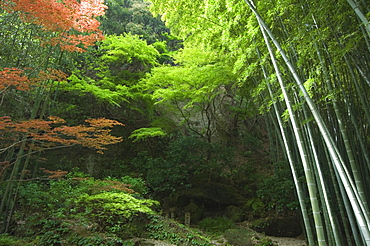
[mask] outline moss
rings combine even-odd
[[[203,209],[202,209],[193,201],[191,201],[184,209],[185,212],[189,212],[190,214],[191,223],[193,224],[198,222],[201,217],[203,213]]]
[[[252,246],[253,244],[252,236],[251,232],[244,228],[239,228],[237,229],[230,229],[226,231],[225,231],[224,235],[228,242],[229,243],[235,246]]]
[[[238,222],[242,221],[243,215],[243,210],[240,208],[233,205],[231,205],[227,207],[226,212],[228,218],[234,222]]]
[[[192,245],[197,246],[211,246],[210,240],[206,237],[200,232],[195,229],[190,228],[183,225],[173,220],[165,218],[161,216],[157,215],[150,215],[150,221],[146,228],[147,230],[147,237],[152,239],[165,241],[169,242],[178,246]]]

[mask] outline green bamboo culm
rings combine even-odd
[[[279,43],[274,36],[250,1],[244,0],[255,15],[259,22],[270,38],[276,47],[290,71],[295,81],[307,104],[308,105],[323,138],[332,160],[338,173],[340,182],[342,182],[355,214],[357,223],[360,229],[363,240],[366,245],[370,245],[370,225],[368,216],[359,196],[358,191],[355,187],[354,183],[344,163],[343,159],[334,143],[326,126],[314,103],[307,92],[297,72],[289,60]],[[318,235],[319,240],[319,244],[325,245],[325,239]]]

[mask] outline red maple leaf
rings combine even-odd
[[[5,1],[1,1],[0,6],[1,7],[10,13],[19,13],[20,18],[25,22],[33,23],[38,25],[47,31],[50,31],[58,35],[57,36],[46,41],[42,40],[45,43],[49,43],[53,45],[60,45],[61,49],[71,51],[83,52],[85,48],[92,45],[97,41],[103,38],[102,32],[98,29],[100,24],[96,17],[103,15],[107,6],[103,4],[104,0],[36,0],[9,0]]]

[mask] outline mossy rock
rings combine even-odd
[[[193,224],[198,222],[201,218],[203,213],[203,209],[198,206],[194,201],[191,201],[184,209],[185,212],[189,212],[190,214],[191,223]]]
[[[243,219],[243,210],[237,206],[231,205],[226,208],[226,216],[231,220],[234,222],[241,222]]]
[[[253,245],[253,241],[252,239],[253,235],[251,232],[244,228],[238,228],[236,229],[230,229],[226,231],[225,230],[224,236],[228,242],[230,244],[236,246],[251,246]]]

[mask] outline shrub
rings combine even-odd
[[[233,228],[235,225],[230,219],[222,217],[216,217],[214,218],[206,218],[200,221],[199,221],[198,225],[201,230],[215,234],[220,234],[229,229]]]
[[[140,215],[146,215],[141,217],[145,218],[147,214],[152,214],[155,212],[149,207],[160,204],[156,201],[148,199],[138,199],[129,194],[113,192],[106,192],[93,195],[82,195],[77,203],[78,209],[83,215],[89,218],[96,223],[99,224],[102,229],[110,233],[115,233],[123,237],[130,236],[124,232],[129,232],[134,235],[139,233],[140,219],[139,220]]]
[[[130,188],[134,190],[134,191],[139,193],[142,195],[146,195],[148,192],[148,188],[146,185],[145,181],[141,178],[136,178],[128,176],[125,176],[120,179],[120,180],[122,183],[130,185]]]
[[[257,192],[257,196],[266,204],[266,208],[270,210],[274,209],[279,212],[286,210],[295,210],[299,208],[299,204],[295,197],[295,190],[293,180],[291,176],[291,172],[287,163],[283,162],[274,163],[275,169],[273,175],[269,177],[265,177],[259,186]]]
[[[0,246],[16,245],[17,244],[17,240],[16,240],[12,237],[7,234],[0,234]]]
[[[108,241],[112,242],[116,240],[109,239],[104,235],[91,236],[98,231],[106,233],[123,238],[129,238],[133,236],[138,236],[144,229],[146,221],[146,215],[155,213],[150,207],[159,204],[157,201],[141,198],[139,194],[135,193],[126,183],[119,180],[99,180],[80,174],[75,175],[68,175],[66,180],[37,181],[23,184],[19,194],[20,194],[19,208],[13,217],[18,226],[11,230],[19,236],[27,236],[34,237],[38,235],[36,240],[38,245],[55,245],[63,243],[71,237],[87,244],[78,243],[78,245],[88,245],[88,242],[97,242],[102,239],[106,246]],[[138,190],[145,192],[144,182],[140,179],[125,177],[125,179],[133,183]],[[90,245],[96,245],[92,243]]]
[[[148,233],[148,237],[156,240],[160,240],[169,242],[178,246],[186,246],[190,245],[197,246],[211,246],[210,240],[201,235],[197,230],[187,227],[172,220],[162,217],[158,215],[149,215],[150,222],[147,224],[146,229]]]
[[[147,199],[138,199],[129,194],[112,192],[106,192],[93,195],[85,195],[81,196],[78,202],[79,206],[83,207],[87,211],[89,215],[95,216],[100,220],[110,221],[110,216],[118,216],[122,219],[123,218],[128,220],[133,216],[140,213],[146,213],[150,214],[154,211],[149,207],[151,206],[160,204],[158,202],[153,200]]]

